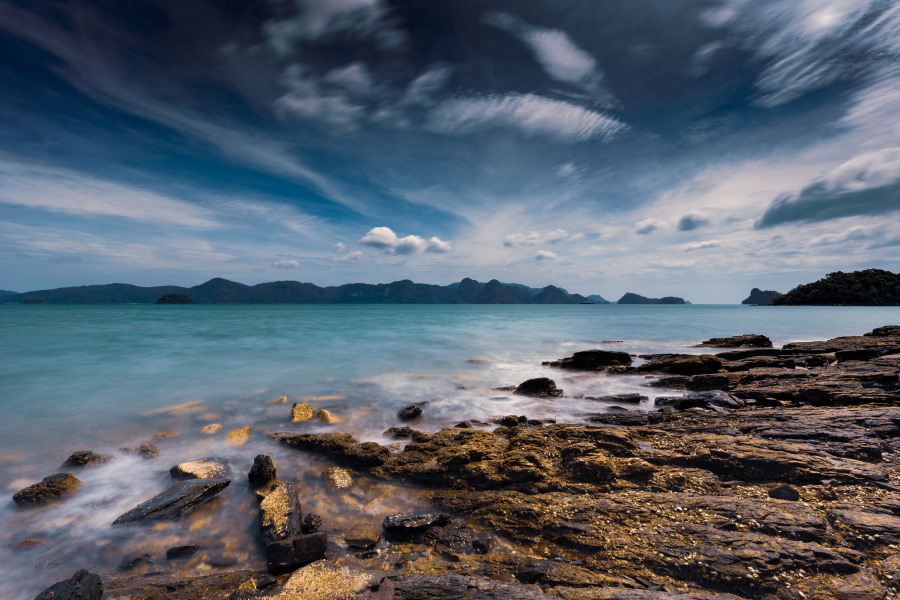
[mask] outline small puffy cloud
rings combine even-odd
[[[702,227],[706,227],[710,224],[709,220],[702,216],[697,214],[689,214],[684,216],[679,220],[678,227],[678,231],[692,231]]]
[[[642,235],[647,235],[658,229],[661,224],[660,222],[654,219],[645,219],[635,224],[636,229],[635,232]]]
[[[900,210],[900,146],[864,153],[845,162],[823,177],[812,182],[796,194],[786,193],[779,195],[771,204],[756,224],[757,229],[762,229],[793,222],[815,222],[855,215],[880,215]]]
[[[625,124],[612,117],[563,101],[530,94],[511,94],[448,99],[435,108],[429,118],[428,129],[438,133],[456,135],[478,133],[497,128],[517,130],[528,136],[537,136],[565,143],[577,143],[593,140],[609,141],[626,128]]]
[[[400,237],[391,229],[387,227],[374,227],[360,239],[360,243],[374,247],[384,249],[386,253],[406,255],[411,254],[420,254],[424,252],[439,253],[445,253],[452,251],[452,244],[434,236],[427,240],[420,236],[414,235],[408,235],[404,237]]]
[[[296,269],[301,266],[299,261],[295,259],[284,259],[272,263],[273,267],[281,269]]]
[[[548,261],[554,261],[559,260],[560,256],[551,251],[543,250],[539,250],[534,256],[534,260],[543,262]]]
[[[688,251],[702,250],[712,248],[719,246],[721,242],[718,240],[709,240],[687,244],[683,250]]]

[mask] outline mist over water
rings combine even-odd
[[[362,478],[354,495],[336,497],[325,488],[319,473],[329,463],[275,444],[266,434],[278,431],[350,431],[363,440],[387,441],[381,432],[398,423],[395,412],[411,403],[425,403],[417,428],[434,431],[464,419],[482,420],[515,413],[573,423],[607,406],[578,397],[640,392],[650,396],[666,394],[666,390],[644,388],[642,377],[564,372],[539,364],[593,347],[640,353],[705,351],[689,347],[709,337],[751,333],[767,334],[775,344],[865,333],[877,326],[900,322],[897,307],[752,307],[736,305],[637,306],[575,305],[457,305],[57,306],[0,306],[0,479],[8,499],[0,504],[0,585],[4,598],[31,598],[42,589],[80,568],[113,571],[122,557],[151,553],[159,559],[167,547],[212,540],[203,551],[262,566],[262,556],[254,540],[255,501],[245,478],[256,453],[272,454],[282,477],[299,483],[303,509],[323,515],[326,531],[344,531],[361,518],[377,522],[387,514],[425,506],[412,489]],[[231,461],[233,483],[211,505],[161,529],[109,526],[116,516],[169,486],[168,468],[177,463],[206,456],[224,456]],[[70,500],[24,511],[9,501],[14,491],[61,470],[60,465],[76,449],[116,455],[111,463],[72,471],[84,484]],[[540,376],[552,377],[566,393],[561,399],[531,399],[492,389]],[[342,418],[341,424],[289,423],[290,405],[303,396],[315,408],[326,408]],[[150,460],[120,450],[147,442],[160,431],[177,432],[177,437],[158,440],[161,456]],[[226,432],[249,425],[254,429],[244,445],[228,443]],[[12,549],[21,538],[41,538],[50,542],[26,551]],[[208,570],[203,557],[183,563],[186,574]],[[210,423],[222,423],[222,430],[208,436],[200,430]],[[270,401],[288,395],[287,404]]]

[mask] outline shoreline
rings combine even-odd
[[[287,432],[278,441],[305,449],[295,457],[345,469],[353,481],[386,486],[374,500],[363,492],[357,502],[385,502],[384,496],[401,490],[423,498],[410,503],[420,513],[436,512],[441,518],[402,536],[368,523],[381,537],[373,550],[347,550],[347,536],[356,524],[329,533],[323,556],[294,574],[267,575],[260,547],[245,549],[243,560],[207,562],[188,573],[158,557],[117,573],[101,572],[108,599],[153,592],[174,600],[198,597],[355,598],[659,598],[662,592],[669,598],[885,598],[897,593],[900,562],[892,559],[900,542],[900,485],[897,458],[900,418],[898,381],[900,329],[884,329],[877,335],[790,344],[780,349],[754,348],[725,350],[704,364],[695,353],[679,358],[645,354],[642,364],[593,365],[584,375],[644,375],[684,392],[680,398],[657,399],[658,412],[636,411],[624,398],[620,410],[586,416],[587,424],[554,424],[524,417],[504,416],[493,431],[478,426],[450,427],[432,434],[398,427],[398,445],[359,444],[348,435]],[[240,503],[249,529],[256,518],[255,499],[242,486]],[[330,582],[330,596],[316,596],[308,580]],[[282,467],[293,449],[278,448],[272,441],[277,466]],[[217,499],[196,510],[215,521]],[[246,482],[246,473],[233,466],[231,486]],[[332,491],[334,498],[355,494],[352,487]],[[303,513],[308,511],[302,484],[298,492]]]

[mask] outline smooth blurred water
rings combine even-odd
[[[737,305],[428,305],[97,306],[0,306],[0,482],[8,494],[55,471],[72,450],[87,449],[117,455],[111,464],[77,471],[85,486],[74,498],[54,506],[25,512],[0,503],[0,590],[31,570],[34,583],[15,597],[31,597],[56,578],[69,576],[77,567],[112,568],[124,552],[188,543],[193,524],[159,534],[125,535],[108,526],[115,516],[165,488],[170,465],[202,456],[221,455],[233,460],[235,483],[223,495],[216,526],[233,521],[232,530],[208,530],[210,536],[226,539],[249,560],[259,560],[245,515],[254,511],[244,475],[256,452],[272,453],[290,476],[306,483],[305,504],[319,509],[336,529],[361,516],[374,519],[413,500],[396,491],[376,491],[362,510],[326,498],[319,474],[323,463],[276,446],[266,435],[275,431],[353,431],[359,438],[383,441],[382,431],[397,423],[396,410],[412,403],[427,402],[418,428],[432,431],[464,419],[485,419],[514,413],[574,422],[607,407],[581,397],[647,390],[643,377],[560,372],[539,363],[592,347],[636,353],[709,351],[690,347],[709,337],[753,333],[767,334],[775,344],[860,334],[880,325],[900,323],[900,309],[893,307],[753,307]],[[564,398],[543,400],[518,397],[492,389],[539,376],[551,376],[566,393]],[[342,424],[289,423],[290,402],[309,396],[314,408],[327,408],[342,418]],[[157,431],[174,431],[180,436],[158,442],[163,455],[148,461],[119,450],[145,442]],[[247,445],[235,447],[225,441],[226,431],[247,425],[254,427]],[[51,545],[26,552],[9,550],[22,537],[50,538]],[[201,434],[202,426],[221,422],[222,430],[214,435]],[[286,405],[269,402],[280,395],[290,397]]]

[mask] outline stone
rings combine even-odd
[[[78,571],[69,579],[55,583],[36,596],[35,600],[101,600],[103,593],[103,583],[99,576],[83,569]]]
[[[308,513],[303,516],[301,527],[301,532],[304,534],[316,533],[322,526],[322,518],[318,514],[312,513]]]
[[[70,473],[66,472],[51,475],[34,484],[20,490],[13,495],[13,501],[19,506],[42,505],[63,498],[75,492],[82,482]]]
[[[358,443],[352,435],[343,433],[301,434],[287,433],[273,433],[270,437],[290,446],[303,450],[321,453],[348,464],[355,466],[373,466],[382,464],[390,455],[389,449],[374,442]]]
[[[657,372],[675,375],[694,375],[715,373],[721,369],[722,363],[716,356],[709,354],[699,355],[672,355],[666,356],[650,355],[647,362],[636,367],[637,372]]]
[[[615,366],[630,366],[632,363],[632,357],[627,353],[619,351],[609,351],[593,349],[574,353],[571,357],[541,363],[547,366],[551,366],[566,369],[586,371],[599,371],[605,368]]]
[[[294,535],[266,546],[266,552],[267,568],[271,574],[276,575],[290,572],[325,556],[327,541],[327,536],[323,533]]]
[[[146,565],[153,564],[153,560],[152,555],[146,553],[141,555],[125,557],[118,566],[118,570],[123,571],[128,571],[141,565]]]
[[[397,414],[398,418],[402,421],[409,421],[420,417],[422,413],[422,409],[418,406],[414,405],[410,405],[400,410]]]
[[[557,397],[563,395],[563,390],[557,388],[555,382],[551,379],[544,377],[540,377],[527,380],[517,386],[514,393],[521,395],[536,397]]]
[[[223,428],[222,424],[218,423],[211,423],[204,426],[200,430],[202,434],[207,435],[212,435],[217,433]]]
[[[112,524],[124,524],[148,520],[168,520],[175,519],[188,512],[212,498],[230,484],[230,479],[214,479],[210,480],[192,479],[176,483],[163,492],[142,503],[118,517]]]
[[[346,543],[350,546],[362,549],[369,549],[374,548],[381,538],[381,531],[365,523],[358,523],[345,534],[344,537]]]
[[[744,402],[730,394],[717,390],[709,390],[686,394],[682,396],[664,396],[655,398],[655,405],[658,407],[670,406],[678,410],[684,410],[697,407],[706,408],[715,407],[733,409],[742,406]]]
[[[789,501],[798,501],[800,498],[800,494],[798,490],[792,486],[786,485],[780,485],[769,490],[768,494],[771,498]]]
[[[190,557],[199,551],[200,547],[197,545],[184,545],[182,546],[177,546],[166,549],[166,558],[169,560],[176,560]]]
[[[226,435],[226,441],[233,447],[238,447],[244,445],[249,438],[252,428],[251,426],[247,426],[229,431]]]
[[[80,450],[72,453],[62,465],[62,468],[80,467],[105,463],[112,460],[114,456],[96,453],[92,451]]]
[[[328,487],[333,491],[338,490],[349,489],[353,484],[353,479],[351,473],[346,469],[340,467],[332,466],[323,470],[322,475]]]
[[[291,422],[301,422],[313,419],[314,413],[313,409],[309,404],[303,403],[296,403],[292,405],[291,414]]]
[[[174,466],[170,470],[170,475],[171,479],[176,481],[190,479],[207,479],[224,478],[229,476],[231,472],[228,459],[220,457],[208,457],[180,463]]]
[[[141,457],[149,459],[150,458],[155,458],[159,456],[159,447],[155,444],[150,443],[146,443],[138,446],[136,451]]]
[[[339,566],[329,561],[320,561],[296,570],[285,583],[281,594],[274,596],[272,600],[393,600],[393,592],[390,596],[382,595],[377,596],[370,593],[373,588],[377,590],[381,587],[393,589],[392,583],[381,585],[385,580],[383,573],[370,571],[362,571],[344,566]]]
[[[335,424],[340,423],[341,419],[336,415],[325,409],[321,409],[315,413],[316,419],[321,422],[327,424]]]
[[[288,482],[277,482],[272,490],[262,501],[259,506],[260,518],[259,535],[260,539],[265,546],[301,533],[301,510],[297,492],[292,484]]]
[[[261,487],[275,480],[277,475],[276,467],[272,456],[261,454],[255,457],[253,464],[248,474],[248,479],[251,485],[255,487]]]
[[[400,514],[390,515],[384,518],[383,527],[388,537],[396,539],[406,539],[427,529],[434,526],[445,525],[450,520],[447,515],[439,513],[410,513],[406,514]]]
[[[620,394],[596,397],[587,397],[584,399],[619,404],[638,404],[648,399],[648,397],[637,393],[627,393],[623,394]]]
[[[17,550],[26,550],[46,545],[50,543],[50,541],[46,539],[38,538],[22,538],[16,543],[14,548]]]
[[[772,348],[773,344],[767,336],[759,334],[745,334],[736,336],[717,338],[711,338],[702,342],[698,347],[719,347],[726,348],[747,347]]]

